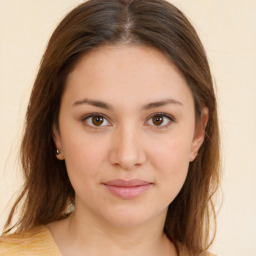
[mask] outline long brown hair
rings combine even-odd
[[[205,140],[195,161],[190,163],[188,175],[184,185],[177,197],[169,206],[164,231],[171,241],[182,244],[194,255],[204,252],[209,244],[209,232],[211,212],[215,221],[215,213],[211,198],[219,185],[219,135],[216,102],[211,74],[205,51],[195,30],[183,13],[171,4],[163,0],[90,0],[80,5],[69,13],[61,22],[53,33],[41,63],[37,77],[35,81],[27,111],[25,131],[21,147],[21,158],[25,180],[23,189],[12,209],[5,226],[6,229],[11,227],[13,217],[18,207],[22,204],[20,217],[14,225],[18,233],[36,226],[59,220],[67,216],[75,195],[67,174],[65,162],[56,160],[55,148],[52,136],[52,128],[54,124],[58,126],[58,117],[61,99],[65,86],[65,82],[68,75],[81,56],[98,46],[120,44],[136,44],[154,47],[164,53],[178,68],[185,78],[194,98],[196,116],[200,119],[202,107],[206,106],[209,111],[209,117],[208,124],[205,130]]]

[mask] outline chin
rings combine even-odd
[[[161,213],[153,211],[148,211],[150,210],[142,207],[135,207],[137,206],[131,207],[124,206],[122,207],[116,207],[116,209],[113,208],[108,211],[104,212],[102,217],[111,225],[116,227],[125,228],[130,228],[139,226],[149,222],[157,218],[159,218],[159,220],[165,219],[166,214],[167,210]]]

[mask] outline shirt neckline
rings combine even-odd
[[[44,225],[43,227],[42,225],[42,228],[45,232],[48,238],[50,244],[54,249],[54,253],[55,251],[56,256],[62,256],[62,254],[59,247],[56,242],[50,230],[47,226],[48,225]]]

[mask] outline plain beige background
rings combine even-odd
[[[218,214],[218,226],[216,239],[210,250],[221,256],[256,256],[256,185],[256,73],[255,69],[256,57],[256,0],[169,0],[180,8],[194,24],[205,46],[216,82],[217,94],[219,103],[220,125],[222,137],[223,181],[223,204]],[[70,9],[82,1],[74,0],[0,0],[0,228],[3,227],[6,217],[22,179],[19,172],[18,151],[26,107],[31,88],[44,50],[51,33],[59,21]]]

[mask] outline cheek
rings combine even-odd
[[[183,185],[185,181],[188,171],[189,164],[190,140],[183,137],[178,137],[178,136],[170,140],[166,140],[162,145],[157,147],[153,147],[151,154],[152,165],[153,165],[156,171],[157,175],[157,183],[161,186],[162,192],[171,197],[171,201],[176,197]]]
[[[179,170],[179,165],[180,167],[184,166],[188,166],[191,146],[191,141],[190,137],[180,136],[176,135],[178,136],[173,136],[169,138],[166,138],[159,143],[155,146],[150,147],[151,149],[150,156],[151,154],[152,163],[156,166],[162,167],[159,169],[165,170],[168,172],[175,172]]]
[[[100,185],[101,179],[101,175],[102,165],[104,154],[102,149],[102,145],[94,143],[87,139],[81,141],[84,143],[78,143],[70,141],[66,148],[66,158],[65,158],[68,175],[71,183],[75,191],[76,196],[79,198],[85,198],[82,200],[90,201],[93,191],[95,191],[95,186]]]
[[[68,132],[75,130],[69,129],[67,131],[63,131],[63,147],[65,158],[66,165],[70,180],[76,190],[76,186],[84,186],[85,182],[88,186],[92,181],[99,181],[99,173],[102,168],[102,164],[106,156],[106,146],[103,140],[98,140],[93,137],[89,136],[84,131]]]

